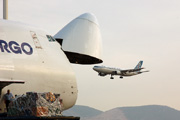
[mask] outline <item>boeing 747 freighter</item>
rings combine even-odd
[[[27,92],[51,92],[60,94],[61,99],[63,100],[62,105],[63,106],[62,111],[71,108],[75,104],[77,99],[78,91],[75,74],[72,68],[71,63],[80,64],[93,64],[102,63],[101,54],[101,36],[99,26],[96,17],[90,13],[86,13],[81,15],[73,20],[53,36],[50,35],[43,30],[23,23],[7,20],[7,15],[8,14],[4,13],[4,19],[0,19],[0,113],[7,112],[3,98],[4,95],[9,88],[13,95],[17,95],[24,94]]]

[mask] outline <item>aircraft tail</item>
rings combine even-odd
[[[140,69],[143,63],[143,61],[139,61],[139,62],[134,69]]]

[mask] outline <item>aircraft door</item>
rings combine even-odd
[[[44,52],[43,48],[40,42],[41,40],[37,34],[35,33],[37,32],[31,31],[30,32],[30,33],[32,37],[35,47],[41,62],[44,63],[46,56]]]
[[[34,31],[30,31],[31,35],[33,39],[33,41],[35,45],[36,48],[38,49],[42,49],[41,45],[37,36],[35,32]]]

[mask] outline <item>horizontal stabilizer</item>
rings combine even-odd
[[[143,72],[151,72],[148,70],[146,71],[140,71]]]

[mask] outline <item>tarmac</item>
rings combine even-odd
[[[50,116],[45,117],[41,117],[31,116],[23,116],[9,117],[8,118],[7,113],[0,113],[0,120],[80,120],[80,117],[68,116],[51,116],[49,117]]]

